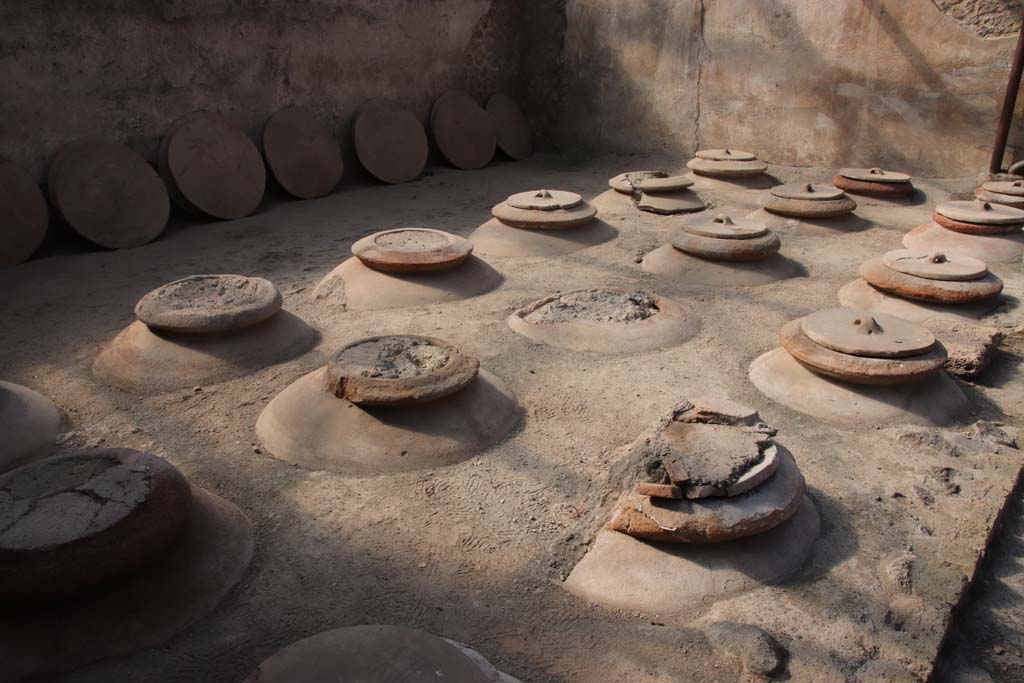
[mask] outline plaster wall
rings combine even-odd
[[[1016,37],[982,38],[982,23],[1006,16],[981,13],[975,23],[950,14],[979,3],[945,2],[949,15],[930,0],[658,0],[629,4],[612,0],[569,0],[566,8],[565,81],[559,137],[565,146],[618,151],[688,155],[698,148],[727,146],[754,151],[770,162],[798,165],[882,165],[945,178],[985,171]]]
[[[101,135],[124,141],[153,159],[162,132],[179,115],[198,109],[218,110],[254,135],[279,107],[296,102],[311,107],[344,138],[354,109],[368,97],[389,97],[403,102],[426,120],[432,99],[449,88],[464,87],[480,96],[515,87],[517,43],[514,28],[517,4],[512,0],[29,0],[0,2],[0,152],[43,178],[47,160],[62,143],[82,136]]]

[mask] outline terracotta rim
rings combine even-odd
[[[382,272],[399,273],[424,273],[445,271],[461,265],[472,255],[473,245],[469,240],[447,232],[428,228],[400,228],[372,234],[355,242],[351,248],[352,254],[368,267]],[[422,232],[444,239],[443,243],[431,248],[419,250],[405,250],[379,244],[379,239],[384,236],[403,232]]]
[[[974,193],[976,198],[982,201],[1001,204],[1015,208],[1024,209],[1024,196],[999,193],[987,190],[983,188],[977,188]]]
[[[1024,228],[1024,223],[1008,225],[993,225],[970,223],[953,220],[935,211],[932,217],[932,221],[942,227],[952,231],[966,234],[981,235],[998,235],[1019,232]]]
[[[542,230],[547,229],[553,230],[576,227],[591,222],[597,215],[597,208],[585,201],[578,206],[571,209],[562,209],[547,211],[517,209],[504,202],[500,203],[492,208],[492,215],[502,223],[511,227]]]
[[[922,379],[941,370],[947,359],[946,349],[938,342],[928,353],[913,357],[897,358],[871,358],[846,354],[828,349],[815,343],[804,335],[801,327],[802,319],[798,319],[784,325],[779,335],[781,345],[792,357],[809,369],[824,376],[855,384],[880,385],[907,383]]]
[[[189,276],[166,284],[153,290],[142,297],[135,307],[135,316],[150,329],[166,332],[184,334],[218,334],[250,327],[269,319],[281,311],[284,299],[275,285],[263,278],[221,274]],[[215,282],[219,280],[232,281],[242,280],[253,285],[254,289],[248,299],[231,305],[204,310],[198,313],[187,301],[176,305],[161,300],[161,294],[171,287],[188,282],[207,280]]]
[[[697,174],[711,177],[732,178],[751,177],[763,174],[767,171],[767,163],[759,160],[745,161],[714,161],[696,158],[687,162],[687,168]]]
[[[347,344],[337,351],[326,367],[325,378],[325,387],[327,391],[337,397],[358,405],[371,406],[404,405],[429,402],[458,392],[475,379],[479,371],[479,361],[461,352],[457,347],[439,339],[416,335],[384,335],[357,340]],[[449,354],[447,363],[441,368],[426,374],[402,378],[381,378],[367,377],[352,372],[338,359],[345,351],[358,345],[387,340],[393,338],[412,339],[446,350]]]
[[[888,197],[902,197],[913,193],[915,187],[909,182],[895,182],[891,183],[876,181],[862,181],[835,174],[832,179],[832,185],[844,191],[867,196]]]
[[[967,200],[965,201],[951,201],[938,204],[934,211],[936,215],[940,215],[951,220],[966,223],[990,226],[1016,225],[1024,222],[1024,211],[1005,206],[1000,204],[975,200]]]
[[[852,213],[857,207],[856,201],[849,197],[830,201],[786,199],[767,194],[761,201],[762,207],[769,212],[792,217],[813,219],[838,217]]]
[[[781,239],[775,234],[770,232],[761,236],[745,239],[716,238],[693,234],[682,229],[676,232],[670,243],[675,249],[691,255],[714,260],[743,262],[762,261],[777,253],[781,246]]]
[[[966,281],[953,281],[933,280],[899,272],[886,266],[880,257],[864,262],[859,268],[859,275],[871,286],[883,291],[903,298],[933,303],[948,304],[958,304],[971,303],[997,297],[1002,292],[1003,286],[1001,279],[991,272],[979,279]]]

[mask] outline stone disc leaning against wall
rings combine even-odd
[[[496,93],[487,101],[486,110],[493,122],[496,133],[497,147],[505,154],[514,160],[521,160],[530,156],[533,151],[532,135],[529,124],[518,105],[509,97],[502,93]]]
[[[263,148],[269,168],[280,185],[290,194],[301,199],[315,198],[329,194],[337,184],[341,176],[343,168],[340,146],[328,128],[319,121],[313,112],[305,108],[293,105],[281,109],[268,120],[263,131]]]
[[[186,115],[169,128],[161,145],[160,165],[162,173],[169,184],[173,184],[172,198],[185,200],[182,208],[197,211],[212,217],[227,220],[245,217],[257,209],[265,191],[266,170],[258,150],[249,138],[219,114],[200,112]]]
[[[49,176],[51,198],[54,206],[74,230],[93,243],[113,249],[136,247],[152,241],[163,231],[169,217],[170,205],[167,191],[160,177],[140,155],[123,145],[99,138],[85,138],[64,145],[55,157]]]
[[[489,115],[467,92],[452,90],[441,95],[434,103],[431,114],[431,133],[440,152],[456,168],[467,170],[482,168],[488,164],[494,156],[497,140],[494,123]]]
[[[19,264],[28,259],[39,247],[45,238],[48,222],[48,212],[45,200],[35,182],[29,174],[7,159],[0,157],[0,266]]]
[[[414,114],[404,109],[397,103],[383,99],[372,99],[365,102],[357,109],[353,126],[353,137],[356,154],[362,166],[375,178],[389,184],[398,184],[415,179],[422,173],[428,159],[429,147],[424,128]]]

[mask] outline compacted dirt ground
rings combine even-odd
[[[975,187],[979,178],[920,182],[919,204],[896,208],[865,203],[845,229],[780,229],[784,254],[804,265],[806,276],[753,288],[696,286],[645,274],[638,257],[665,243],[677,219],[641,213],[607,191],[606,179],[625,170],[682,169],[686,159],[608,158],[577,165],[542,156],[519,164],[497,162],[477,173],[436,168],[424,179],[397,187],[349,182],[325,199],[297,203],[271,197],[253,217],[229,223],[178,219],[157,242],[117,253],[62,245],[34,261],[0,272],[0,377],[35,388],[53,399],[69,417],[59,450],[102,445],[143,449],[167,458],[198,484],[238,504],[255,524],[258,551],[244,580],[211,616],[161,647],[43,681],[241,681],[263,659],[290,642],[333,627],[375,623],[411,625],[470,644],[503,670],[526,682],[732,680],[742,677],[740,661],[712,648],[703,631],[720,619],[757,625],[772,633],[790,654],[780,678],[796,681],[914,681],[929,676],[954,606],[959,602],[1020,467],[1021,453],[1008,440],[1021,416],[1020,353],[1011,343],[976,384],[964,384],[975,410],[946,429],[899,426],[841,427],[797,413],[762,397],[746,378],[750,361],[777,345],[776,332],[786,321],[836,303],[835,293],[867,258],[898,247],[902,234],[928,219],[933,203]],[[822,534],[805,569],[785,584],[698,605],[682,617],[619,611],[580,601],[561,584],[604,523],[619,493],[605,478],[617,452],[681,400],[713,391],[756,408],[795,456],[823,521]],[[463,463],[441,469],[360,478],[308,471],[275,460],[258,445],[252,426],[268,400],[350,340],[392,332],[427,335],[457,343],[513,389],[525,412],[518,429],[496,447]],[[196,273],[233,273],[268,277],[285,293],[285,307],[321,331],[322,341],[312,352],[241,379],[153,396],[135,396],[97,384],[89,367],[102,345],[133,320],[133,306],[142,295],[165,282]],[[610,241],[562,257],[487,258],[505,279],[499,289],[465,302],[383,311],[347,311],[341,301],[313,298],[316,282],[347,257],[353,241],[376,230],[423,225],[468,236],[508,194],[541,187],[576,191],[595,202],[617,235]],[[643,289],[677,301],[703,322],[699,336],[677,347],[633,355],[578,353],[535,344],[511,331],[504,320],[512,311],[555,291],[599,286]],[[1020,265],[994,268],[1007,282],[1007,303],[992,320],[1009,330],[1019,323]],[[757,207],[758,192],[704,192],[716,210],[745,215]],[[779,179],[828,180],[828,169],[770,168]],[[967,607],[958,619],[979,620],[986,607]],[[1020,619],[1018,603],[1005,616]]]

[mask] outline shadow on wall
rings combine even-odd
[[[884,165],[929,175],[950,176],[982,171],[986,166],[1014,39],[982,40],[962,29],[927,0],[831,0],[825,4],[799,0],[772,0],[755,4],[726,0],[709,3],[692,0],[649,7],[570,2],[566,51],[566,88],[561,135],[564,144],[591,150],[689,155],[696,147],[748,146],[773,163]],[[1022,115],[1014,128],[1020,135]]]

